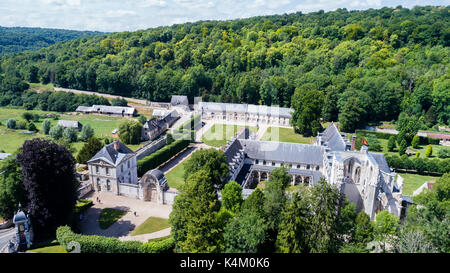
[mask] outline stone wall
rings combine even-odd
[[[142,147],[138,150],[136,152],[136,160],[138,161],[147,156],[155,152],[161,148],[166,145],[166,137],[164,136]]]
[[[81,185],[78,191],[79,193],[79,198],[82,198],[83,197],[93,190],[92,183],[86,183],[83,185]]]
[[[136,184],[119,183],[119,195],[135,198],[139,198],[139,186]]]

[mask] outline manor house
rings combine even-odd
[[[288,173],[292,178],[292,186],[303,184],[309,186],[316,184],[322,176],[328,182],[340,189],[341,193],[348,197],[349,201],[355,204],[358,211],[364,210],[373,220],[379,210],[387,210],[400,217],[406,216],[409,198],[402,195],[403,179],[389,168],[383,154],[370,152],[364,144],[359,152],[355,150],[355,137],[351,142],[346,139],[345,135],[340,133],[335,124],[331,123],[323,132],[319,133],[314,144],[302,144],[251,140],[246,138],[242,133],[228,142],[224,150],[230,169],[229,181],[235,180],[242,185],[244,189],[254,189],[259,182],[267,180],[272,170],[281,166],[286,167]]]

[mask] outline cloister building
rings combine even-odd
[[[202,114],[202,119],[221,121],[239,122],[254,123],[259,124],[259,123],[282,126],[290,126],[290,122],[291,116],[294,111],[293,109],[274,106],[257,105],[247,104],[219,103],[213,102],[199,102],[195,107],[196,112]]]
[[[363,210],[373,219],[378,211],[387,210],[400,217],[406,216],[408,205],[410,201],[409,197],[402,195],[403,179],[389,168],[383,154],[370,152],[364,144],[359,152],[354,149],[355,143],[346,139],[345,135],[340,133],[335,124],[331,123],[323,132],[319,133],[314,144],[305,144],[250,140],[245,137],[248,133],[244,134],[243,131],[230,141],[224,149],[230,169],[229,180],[234,180],[241,184],[244,189],[253,189],[262,181],[268,180],[272,170],[283,165],[287,169],[287,173],[292,177],[292,186],[302,184],[308,186],[316,184],[322,177],[329,183],[337,187],[356,207],[358,211]]]

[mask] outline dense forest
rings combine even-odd
[[[3,82],[0,92],[10,92],[10,83],[25,81],[32,82],[53,83],[57,86],[143,98],[155,101],[168,101],[173,94],[185,94],[193,101],[194,96],[202,96],[204,100],[213,101],[276,105],[303,109],[297,116],[320,117],[327,121],[341,121],[345,126],[344,130],[351,131],[370,123],[397,120],[399,114],[403,112],[422,121],[424,127],[431,127],[437,124],[450,124],[450,73],[448,69],[450,54],[449,46],[450,40],[449,7],[417,7],[410,9],[399,7],[393,8],[371,9],[363,11],[351,11],[340,9],[330,12],[297,13],[226,21],[203,21],[130,32],[114,33],[82,38],[53,45],[36,51],[17,54],[11,57],[0,57]]]
[[[87,36],[90,36],[102,34],[101,32],[87,31],[80,31],[57,29],[36,28],[22,27],[0,27],[0,54],[21,52],[27,50],[36,50],[45,47],[47,47],[55,43],[71,40]]]

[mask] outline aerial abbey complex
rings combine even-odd
[[[328,183],[336,186],[356,207],[358,211],[364,210],[373,220],[379,210],[386,210],[400,217],[406,216],[410,198],[402,195],[403,179],[389,168],[383,154],[370,152],[364,144],[360,151],[355,150],[355,136],[350,143],[335,124],[331,123],[325,130],[317,135],[315,144],[304,144],[254,140],[255,136],[246,128],[230,140],[223,149],[229,165],[229,181],[237,181],[243,188],[244,197],[248,196],[259,183],[268,179],[271,171],[276,168],[284,166],[291,177],[293,186],[300,184],[315,185],[323,176]],[[89,161],[90,180],[95,191],[104,191],[163,204],[172,204],[177,191],[168,187],[167,180],[160,170],[149,170],[139,181],[136,170],[136,154],[121,143],[117,141],[106,146]],[[201,115],[203,120],[228,123],[239,122],[247,122],[260,124],[288,126],[293,109],[267,106],[259,107],[253,105],[199,102],[194,108],[196,113]]]

